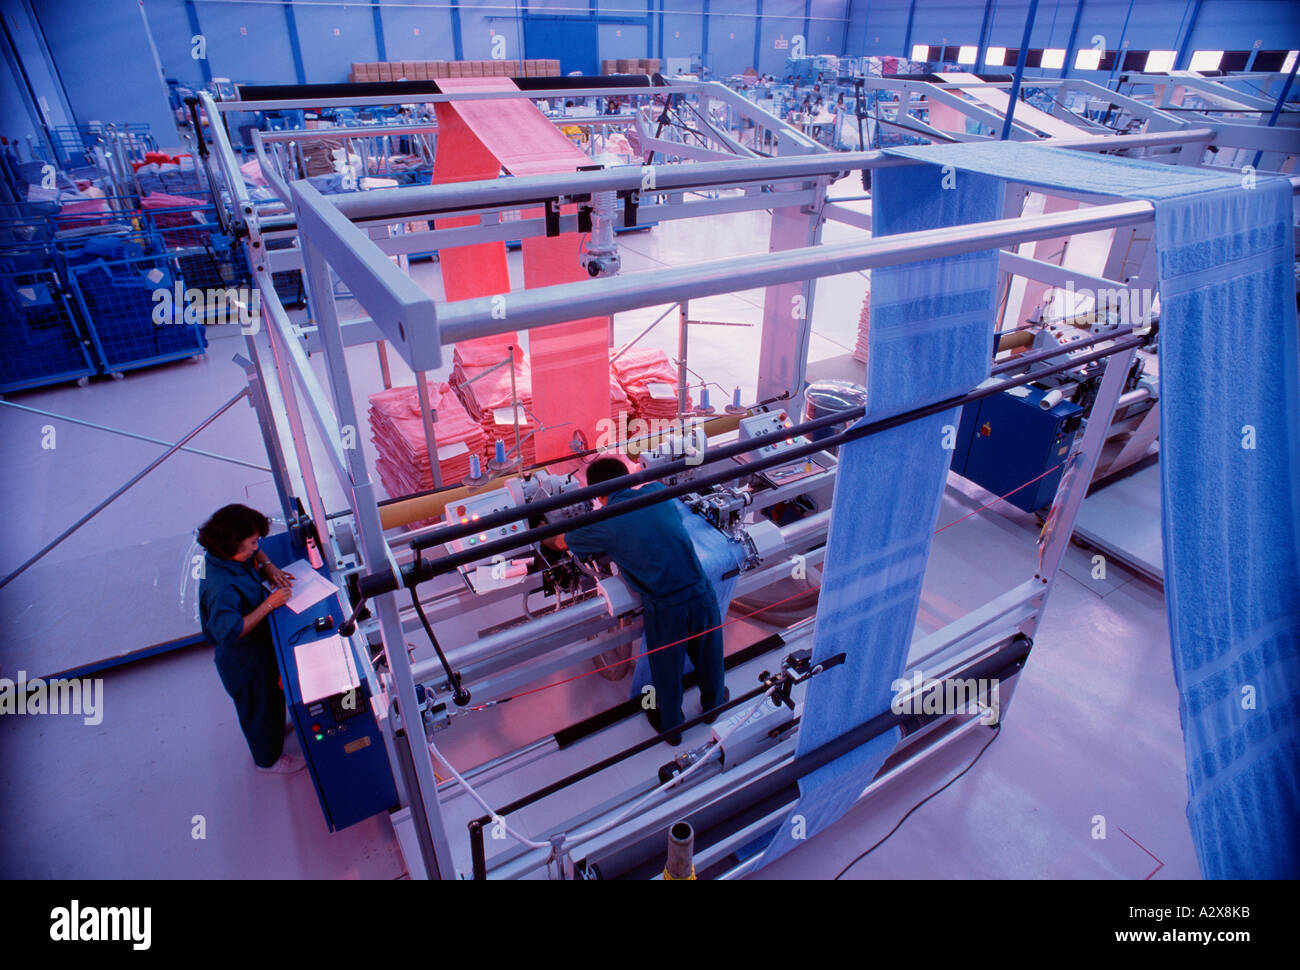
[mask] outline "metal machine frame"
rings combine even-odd
[[[213,171],[220,171],[259,286],[274,366],[285,421],[276,420],[272,437],[289,432],[292,450],[270,449],[288,521],[297,519],[287,496],[303,492],[336,568],[356,577],[376,616],[359,629],[382,644],[384,693],[375,704],[405,810],[395,823],[414,837],[407,859],[413,875],[458,876],[442,809],[454,783],[438,785],[424,721],[438,687],[422,682],[439,671],[434,661],[412,662],[405,635],[421,625],[397,598],[412,569],[448,574],[459,560],[447,555],[413,568],[412,539],[422,534],[405,524],[430,516],[441,495],[384,504],[367,468],[345,348],[364,343],[391,345],[411,368],[423,394],[424,372],[443,365],[443,347],[465,339],[760,287],[766,288],[758,399],[787,398],[792,411],[803,389],[815,280],[826,276],[1100,229],[1147,226],[1155,215],[1148,201],[1111,202],[1074,212],[1018,218],[821,246],[820,228],[826,218],[869,229],[869,221],[827,193],[836,176],[911,162],[879,152],[827,153],[790,128],[777,140],[787,153],[768,158],[748,157],[324,196],[306,181],[287,185],[293,213],[262,216],[243,190],[220,113],[297,106],[298,101],[216,103],[202,95],[214,137]],[[614,192],[623,203],[623,224],[768,208],[773,217],[769,254],[511,292],[507,319],[499,319],[489,298],[437,303],[396,266],[389,256],[546,233],[544,218],[498,222],[499,213],[552,202],[588,204],[596,192]],[[1092,339],[1092,358],[1108,361],[1092,413],[1061,486],[1032,577],[913,645],[907,666],[954,676],[987,660],[1014,638],[1034,638],[1136,350],[1146,337],[1124,328]],[[728,772],[707,774],[580,845],[512,849],[491,859],[492,875],[523,876],[554,864],[563,876],[575,857],[614,853],[658,837],[670,822],[705,807],[744,802],[746,788],[793,765],[794,735]],[[494,678],[499,693],[592,653],[585,637],[615,625],[589,600],[452,652],[456,665]],[[974,729],[975,719],[959,719],[917,731],[860,797],[866,798]],[[1181,146],[1179,161],[1190,162],[1217,133],[1213,128],[1175,125],[1180,130],[1052,143],[1084,150]],[[297,327],[275,297],[271,273],[300,266],[306,273],[314,316],[311,328]],[[592,89],[588,94],[669,95],[722,99],[741,113],[755,107],[720,84],[674,83],[665,88]],[[331,515],[323,505],[302,410],[314,424],[329,470],[346,498],[349,510]],[[786,811],[783,804],[696,854],[701,869],[764,832]],[[1051,370],[1046,354],[1031,354],[995,365],[993,374],[1005,379],[967,397],[987,396]],[[481,214],[481,225],[386,236],[376,228],[451,214]],[[644,787],[581,810],[567,825],[608,820],[644,793]],[[1057,281],[1074,275],[1059,267],[1003,253],[1006,271]],[[465,773],[472,780],[546,753],[540,741]],[[345,283],[368,317],[340,324],[331,274]],[[790,550],[816,544],[830,513],[781,536]],[[551,525],[482,547],[482,556],[564,531]],[[325,356],[328,394],[307,363],[306,350],[319,348]],[[762,440],[710,449],[710,461],[758,448]],[[804,642],[814,626],[810,620],[785,632],[786,648]],[[583,97],[581,89],[519,92],[519,98]],[[436,426],[422,397],[427,444],[436,455]],[[420,96],[429,101],[504,97],[493,93]],[[897,423],[955,405],[947,400],[899,417]],[[267,251],[268,239],[295,238],[297,249]],[[556,507],[600,492],[588,488],[549,502]],[[738,188],[739,193],[700,201],[698,192]],[[578,215],[559,217],[559,231],[576,231]],[[700,481],[744,475],[733,465]],[[794,296],[804,297],[804,315],[789,313]],[[379,103],[371,94],[334,103]],[[786,127],[771,116],[754,116],[756,123]],[[647,480],[675,468],[671,465],[642,474]],[[742,876],[753,860],[725,874]]]

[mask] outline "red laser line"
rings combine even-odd
[[[790,601],[806,595],[810,590],[804,590],[747,613],[726,620],[716,626],[679,640],[583,673],[548,684],[526,690],[502,699],[470,707],[469,711],[478,711],[519,698],[550,689],[638,660],[655,652],[685,643],[695,638],[721,629],[740,620],[747,619]],[[1002,500],[1031,485],[1064,466],[1067,462],[1061,462],[1033,479],[995,499],[957,520],[935,530],[934,535],[975,515]]]
[[[1053,473],[1064,466],[1067,463],[1063,461],[1027,482],[981,506],[963,517],[937,529],[934,534],[941,532],[985,510],[997,502],[1005,499]]]
[[[1120,827],[1116,826],[1119,830],[1123,834],[1149,856],[1158,863],[1157,868],[1144,877],[1144,881],[1149,880],[1164,866],[1164,862],[1157,857],[1143,846],[1135,839]]]
[[[610,664],[559,681],[520,692],[504,699],[480,706],[471,707],[470,710],[481,710],[492,704],[498,704],[534,693],[553,688],[634,661],[651,654],[689,641],[696,638],[721,629],[740,620],[747,619],[781,604],[806,595],[810,590],[804,590],[745,614],[730,618],[715,626],[678,640]]]

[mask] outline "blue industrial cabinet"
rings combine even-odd
[[[951,468],[953,472],[997,495],[1024,511],[1032,512],[1051,506],[1064,468],[1058,468],[1068,457],[1082,422],[1082,409],[1072,402],[1063,401],[1046,411],[1039,405],[1046,392],[1034,387],[1025,387],[1023,396],[1007,391],[964,406]],[[1020,488],[1050,469],[1054,470],[1026,487]]]
[[[363,675],[359,698],[339,694],[308,703],[302,700],[294,647],[336,635],[344,616],[336,594],[297,614],[285,606],[272,611],[269,617],[286,700],[326,822],[333,832],[380,813],[398,808],[398,797],[382,734],[370,705],[371,687]],[[287,532],[263,539],[259,545],[275,564],[283,566],[303,556],[292,545]],[[322,634],[312,627],[316,618],[332,616],[333,626]],[[363,669],[350,642],[346,640],[359,674]],[[327,566],[317,571],[329,578]]]

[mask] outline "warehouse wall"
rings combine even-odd
[[[534,37],[534,47],[552,47],[544,38],[559,31],[526,30],[528,21],[575,25],[564,40],[580,44],[588,34],[577,22],[596,23],[590,60],[649,57],[704,57],[717,76],[726,76],[751,67],[774,74],[783,72],[790,38],[804,34],[808,53],[840,53],[844,47],[850,0],[383,0],[377,3],[353,0],[305,0],[272,4],[261,0],[143,0],[165,75],[194,85],[216,76],[245,82],[344,81],[352,61],[491,58],[496,37],[504,37],[506,58],[559,57],[553,49],[529,50],[526,35]],[[200,33],[207,39],[207,60],[193,59],[191,38]]]
[[[616,57],[703,58],[718,77],[750,68],[781,75],[793,38],[804,36],[806,53],[907,54],[912,44],[978,45],[984,24],[987,45],[1018,48],[1030,0],[288,0],[0,0],[0,10],[27,10],[39,24],[49,53],[51,85],[64,90],[75,118],[149,122],[166,142],[171,123],[154,56],[164,75],[195,85],[220,76],[243,82],[332,82],[344,80],[352,61],[489,58],[504,37],[506,58],[557,56],[554,50],[528,49],[561,45],[568,60],[589,64]],[[1278,0],[1041,0],[1030,46],[1070,48],[1066,65],[1099,34],[1108,49],[1177,49],[1185,52],[1180,68],[1193,49],[1268,50],[1300,48],[1300,3]],[[7,95],[0,122],[19,134],[26,131],[20,110]],[[206,56],[196,59],[195,35],[204,38]],[[12,71],[4,70],[0,82],[10,87]]]
[[[1300,4],[1289,0],[1040,0],[1029,47],[1034,48],[1066,48],[1066,66],[1073,65],[1076,50],[1094,46],[1093,37],[1100,35],[1097,45],[1110,50],[1186,50],[1177,67],[1185,67],[1192,50],[1292,50],[1300,48]],[[988,14],[987,46],[1020,47],[1030,0],[852,0],[846,40],[846,54],[906,54],[914,44],[958,46],[979,44],[981,28]],[[1034,71],[1030,73],[1059,76],[1059,71]]]
[[[52,61],[78,122],[141,122],[149,124],[164,145],[176,141],[164,84],[154,58],[150,37],[136,0],[96,0],[92,3],[80,3],[69,0],[28,0],[40,27]]]

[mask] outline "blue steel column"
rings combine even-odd
[[[1069,77],[1073,69],[1076,57],[1075,46],[1085,0],[1078,0],[1071,30],[1067,41],[1066,56],[1061,75],[1062,79]]]
[[[1266,127],[1273,127],[1277,120],[1285,103],[1296,76],[1298,67],[1300,67],[1300,56],[1297,56],[1289,75],[1282,89],[1268,121]],[[1252,164],[1257,169],[1264,154],[1262,149],[1256,153]]]
[[[185,0],[186,15],[193,34],[202,36],[202,32],[194,0]],[[213,76],[206,56],[199,59],[199,65],[205,83],[210,83]],[[206,54],[206,47],[204,53]]]
[[[709,32],[709,21],[710,5],[709,0],[702,0],[702,25],[701,56],[701,66],[702,70],[707,67]]]
[[[305,85],[306,79],[300,43],[296,26],[296,20],[291,2],[285,2],[283,6],[287,27],[287,31],[297,82]]]
[[[1011,129],[1015,107],[1017,102],[1035,18],[1038,0],[1031,0],[1023,36],[1018,56],[1018,60],[1010,93],[1001,136],[1001,140],[1007,140]]]
[[[379,0],[372,0],[372,12],[377,54],[377,60],[381,62],[387,61],[386,46],[384,36],[383,22]]]
[[[1194,0],[1186,27],[1179,38],[1175,43],[1176,56],[1175,69],[1180,71],[1188,69],[1193,51],[1190,43],[1202,6],[1202,0]]]
[[[451,0],[450,6],[451,20],[451,31],[453,43],[454,60],[459,61],[463,59],[463,45],[461,31],[459,0]]]
[[[1116,48],[1116,58],[1107,81],[1108,88],[1114,82],[1118,73],[1122,68],[1126,53],[1124,43],[1135,0],[1130,0],[1129,6]]]
[[[985,60],[987,49],[987,42],[991,18],[992,0],[986,0],[985,7],[979,36],[975,63],[973,73],[977,74],[985,68]]]

